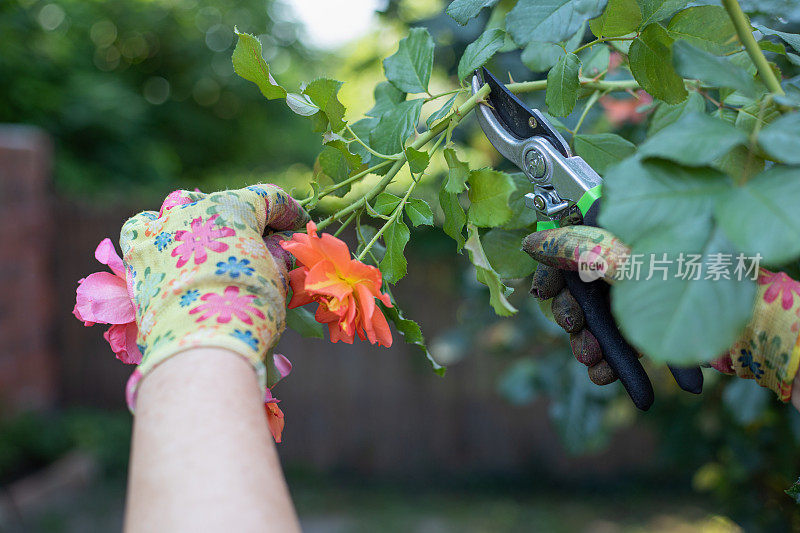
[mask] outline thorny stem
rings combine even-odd
[[[395,223],[399,216],[402,216],[404,206],[418,182],[418,180],[412,180],[412,182],[402,199],[390,217],[386,222],[376,233],[370,241],[356,258],[358,261],[362,261],[364,257],[388,228],[391,224]]]
[[[755,39],[752,33],[752,29],[746,16],[743,12],[737,0],[722,0],[722,3],[735,27],[738,36],[749,56],[757,68],[760,77],[767,87],[772,93],[781,95],[785,92],[781,89],[780,83]]]
[[[377,164],[342,181],[327,188],[322,190],[317,197],[317,200],[332,193],[341,188],[346,186],[383,167],[389,164],[392,161],[388,160]],[[298,203],[303,207],[315,199],[313,196],[299,201]]]

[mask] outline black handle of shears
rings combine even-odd
[[[636,407],[642,410],[648,410],[654,401],[654,395],[652,385],[638,358],[637,352],[623,337],[610,311],[609,292],[609,285],[602,280],[583,282],[576,271],[565,271],[566,285],[584,312],[587,327],[596,338],[607,362],[617,375]],[[699,367],[681,368],[669,366],[677,383],[682,389],[695,393],[700,393],[702,389],[703,377]],[[601,200],[597,199],[584,216],[583,225],[599,227],[597,217]]]

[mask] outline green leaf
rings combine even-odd
[[[286,310],[286,326],[305,337],[310,338],[324,338],[324,334],[323,325],[315,320],[314,315],[304,307],[299,307]]]
[[[667,253],[668,264],[666,273],[657,272],[648,280],[645,273],[634,279],[618,281],[612,289],[612,310],[625,336],[640,350],[654,360],[686,365],[710,360],[728,350],[752,315],[752,307],[756,292],[755,284],[751,279],[737,280],[733,266],[728,270],[731,279],[706,279],[716,258],[735,257],[736,249],[729,243],[720,230],[712,230],[709,225],[704,231],[692,220],[684,222],[681,245],[666,250],[662,242],[654,242],[650,248],[633,246],[632,254],[643,254],[644,272],[649,268],[649,259],[651,252],[659,260]],[[680,278],[679,265],[684,264],[682,274],[687,274],[685,263],[680,263],[681,252],[686,261],[690,254],[700,254],[700,280]]]
[[[311,99],[311,100],[319,109],[325,119],[323,127],[317,131],[325,131],[327,128],[334,132],[340,131],[345,126],[344,119],[345,108],[338,99],[338,93],[342,85],[340,81],[324,78],[320,78],[312,81],[302,90],[303,94]]]
[[[521,60],[532,72],[542,72],[551,68],[565,53],[564,47],[560,44],[536,41],[530,41],[521,53]]]
[[[480,227],[492,227],[501,225],[510,219],[512,212],[508,204],[510,194],[515,190],[515,185],[513,180],[508,174],[487,168],[470,171],[469,178],[470,189],[468,195],[471,203],[468,214],[469,221],[473,224]]]
[[[578,75],[580,67],[580,61],[574,53],[568,53],[560,58],[548,74],[547,79],[546,102],[549,112],[556,116],[566,116],[571,113],[577,100],[577,93],[579,85]]]
[[[434,372],[440,376],[444,376],[446,368],[436,362],[430,353],[427,347],[426,342],[420,327],[415,321],[405,318],[395,302],[392,308],[385,306],[381,301],[378,304],[385,317],[393,323],[398,332],[402,334],[406,343],[414,345],[420,348],[425,354]]]
[[[791,33],[774,30],[768,28],[760,24],[754,23],[751,25],[765,35],[779,37],[797,51],[800,52],[800,35]]]
[[[334,140],[328,142],[323,148],[317,159],[318,166],[320,171],[331,179],[335,183],[339,183],[349,177],[356,171],[362,167],[362,161],[360,156],[349,151],[347,144],[340,140]],[[340,188],[337,192],[344,194],[349,190],[349,186]]]
[[[624,159],[632,154],[636,151],[636,145],[617,135],[609,133],[602,133],[600,134],[579,134],[574,136],[573,141],[576,154],[581,157],[595,170],[602,175],[610,167]]]
[[[703,113],[693,112],[685,115],[650,138],[639,147],[639,155],[643,157],[658,157],[693,166],[701,166],[706,165],[729,151],[735,146],[747,142],[747,135],[739,129],[725,121],[717,119]]]
[[[399,104],[404,101],[406,97],[406,93],[398,89],[392,84],[387,81],[382,81],[374,88],[374,105],[370,110],[366,112],[367,116],[378,118],[385,113],[392,110]]]
[[[476,277],[478,281],[489,287],[490,295],[490,304],[498,316],[511,316],[518,311],[508,301],[506,297],[507,288],[501,281],[497,273],[493,269],[486,256],[481,244],[477,227],[468,223],[468,238],[464,247],[468,252],[471,262],[476,268]]]
[[[412,28],[407,37],[401,40],[397,52],[383,61],[384,71],[388,80],[400,90],[409,93],[427,92],[433,64],[434,44],[433,40],[426,28]]]
[[[405,205],[405,212],[411,222],[415,226],[425,225],[432,226],[433,224],[433,213],[428,203],[425,200],[409,197]]]
[[[390,111],[383,114],[369,136],[369,145],[375,150],[383,154],[390,155],[403,151],[403,145],[405,141],[415,130],[418,123],[424,99],[416,99],[408,101],[403,101]]]
[[[451,96],[438,110],[433,113],[427,118],[426,123],[429,129],[439,120],[443,118],[448,115],[452,108],[456,98],[459,95],[456,93]]]
[[[465,239],[463,235],[463,229],[466,223],[466,215],[464,210],[459,201],[458,194],[447,192],[443,182],[439,195],[439,203],[443,211],[444,217],[443,229],[445,233],[456,241],[458,252],[462,249],[465,243]]]
[[[256,84],[267,99],[285,98],[288,92],[276,82],[269,72],[269,68],[262,55],[262,47],[260,41],[252,35],[240,32],[235,27],[234,30],[238,39],[232,57],[233,68],[236,74],[243,78]]]
[[[381,192],[374,201],[373,209],[378,213],[385,216],[391,215],[400,203],[402,199],[393,194],[386,192]]]
[[[608,46],[600,44],[583,51],[578,55],[581,62],[583,75],[587,77],[596,77],[609,68],[610,50]]]
[[[453,0],[448,7],[446,11],[448,15],[461,25],[465,25],[470,19],[475,17],[484,7],[493,7],[499,0]]]
[[[705,99],[697,92],[692,90],[686,100],[677,104],[672,104],[660,103],[651,118],[647,135],[651,136],[665,127],[673,123],[685,115],[694,112],[701,112],[705,110]]]
[[[319,107],[311,101],[309,97],[302,94],[292,93],[286,93],[286,102],[289,108],[298,115],[309,117],[315,115],[320,111]]]
[[[758,41],[758,45],[763,51],[768,52],[774,53],[786,56],[787,54],[786,47],[781,43],[775,43],[771,41],[763,40]]]
[[[356,255],[362,253],[367,244],[372,240],[377,233],[378,230],[373,226],[364,224],[360,224],[357,228],[356,234],[358,242],[358,245]],[[378,261],[379,261],[385,256],[386,248],[378,241],[373,244],[368,253]]]
[[[595,18],[601,14],[608,0],[550,0],[546,1],[536,0],[520,0],[506,16],[506,30],[518,45],[525,45],[532,41],[553,42],[559,42],[567,39],[575,33],[586,19]]]
[[[784,492],[794,500],[794,502],[800,504],[800,479],[800,478],[796,481],[787,489]]]
[[[460,193],[468,189],[466,183],[469,177],[469,168],[468,164],[459,160],[457,156],[456,151],[452,148],[446,148],[444,151],[444,157],[448,167],[448,175],[444,186],[444,190],[450,193]]]
[[[722,55],[731,53],[741,48],[741,43],[738,38],[735,28],[725,9],[719,6],[706,5],[691,7],[679,12],[672,18],[667,28],[669,33],[675,40],[682,39],[707,52],[717,55]]]
[[[411,147],[406,147],[405,153],[411,172],[415,174],[419,174],[425,171],[429,164],[430,158],[428,153],[424,151],[419,151]]]
[[[516,186],[516,190],[510,195],[508,204],[512,211],[512,215],[510,219],[501,226],[506,230],[522,229],[530,229],[536,223],[537,219],[536,211],[527,206],[524,199],[525,194],[533,192],[533,186],[529,179],[521,172],[518,172],[510,174]]]
[[[602,14],[589,22],[589,26],[593,34],[598,37],[617,37],[624,36],[637,30],[640,26],[642,15],[639,6],[635,0],[609,0],[608,4]]]
[[[482,241],[484,251],[491,265],[502,279],[514,279],[523,278],[531,274],[535,270],[537,263],[525,252],[521,248],[522,239],[529,233],[525,231],[512,231],[496,228],[484,234]]]
[[[775,158],[789,164],[800,164],[800,113],[795,112],[781,117],[771,123],[761,131],[758,138],[760,146],[770,155]]]
[[[669,17],[689,4],[691,0],[637,0],[641,11],[641,27],[643,28],[652,23],[660,21]]]
[[[728,59],[710,54],[699,49],[684,41],[677,41],[673,47],[674,63],[677,70],[683,77],[698,79],[713,86],[733,88],[740,91],[751,98],[757,95],[757,89],[754,78],[743,69],[735,65]]]
[[[479,38],[467,46],[458,64],[458,79],[462,80],[469,76],[474,70],[482,66],[503,46],[505,39],[505,33],[502,29],[495,28],[488,29],[478,37]]]
[[[760,253],[767,263],[776,265],[784,263],[800,255],[800,212],[797,208],[800,203],[800,182],[797,169],[786,167],[775,167],[759,174],[740,187],[735,187],[718,203],[715,212],[718,223],[728,237],[741,251],[750,256]]]
[[[403,221],[398,219],[391,223],[383,235],[384,240],[386,247],[386,253],[379,265],[384,280],[390,284],[394,284],[405,276],[407,268],[407,262],[404,256],[404,249],[409,240],[410,236],[409,230]]]
[[[716,170],[704,167],[696,168],[683,167],[664,160],[641,161],[636,158],[630,158],[609,169],[603,184],[603,208],[600,215],[600,224],[629,245],[634,245],[652,235],[670,231],[684,221],[702,220],[708,218],[716,201],[730,190],[730,180],[723,174]]]
[[[752,133],[759,122],[763,128],[781,116],[779,109],[774,102],[766,103],[762,114],[761,108],[762,102],[754,101],[738,109],[734,125],[748,135]]]
[[[638,83],[651,95],[670,104],[675,104],[684,100],[687,95],[683,80],[675,71],[672,64],[672,53],[671,49],[673,40],[664,28],[658,24],[650,24],[632,43],[629,50],[629,61],[632,74]]]
[[[350,125],[350,128],[361,140],[368,141],[372,131],[375,129],[379,121],[379,118],[366,117]],[[358,142],[350,142],[350,150],[361,157],[362,161],[369,164],[375,156],[374,156],[369,152]]]

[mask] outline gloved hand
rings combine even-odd
[[[246,188],[209,194],[177,190],[166,198],[159,212],[145,211],[129,219],[122,227],[120,241],[123,258],[117,257],[109,240],[103,241],[95,255],[115,273],[95,273],[80,281],[75,314],[88,325],[98,322],[113,324],[105,335],[120,360],[139,365],[129,381],[126,393],[129,405],[133,410],[139,381],[161,363],[177,353],[193,347],[217,347],[231,350],[249,361],[256,370],[265,395],[271,424],[282,423],[282,415],[268,389],[289,371],[291,365],[284,357],[270,354],[284,328],[288,274],[292,258],[277,244],[293,230],[302,229],[310,217],[285,191],[274,185],[254,185]],[[127,299],[119,286],[127,286]]]
[[[620,267],[630,255],[630,249],[609,232],[603,229],[587,226],[567,226],[532,233],[523,240],[523,249],[540,263],[534,275],[531,293],[541,300],[552,299],[551,309],[556,322],[570,334],[570,345],[576,359],[587,366],[590,379],[600,385],[612,383],[618,378],[604,358],[597,340],[584,326],[583,311],[565,287],[562,270],[578,270],[578,257],[584,252],[591,251],[604,259],[608,267],[601,277],[611,283]],[[740,337],[726,354],[711,363],[713,367],[721,371],[756,380],[758,384],[774,391],[783,402],[792,398],[792,389],[800,361],[800,283],[781,272],[773,273],[761,268],[757,279],[758,289],[753,316]]]

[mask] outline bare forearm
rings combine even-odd
[[[186,351],[171,358],[158,367],[143,381],[139,390],[132,448],[125,527],[129,533],[156,531],[162,532],[199,531],[213,532],[300,531],[268,427],[255,374],[247,361],[222,349],[205,348]]]

